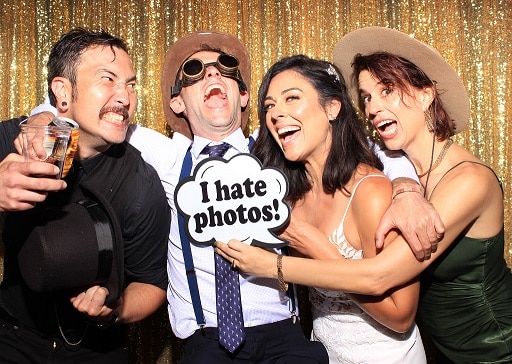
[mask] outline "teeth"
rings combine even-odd
[[[213,85],[208,86],[206,90],[205,91],[205,97],[209,96],[211,92],[215,89],[219,89],[220,90],[222,94],[226,94],[225,88],[218,84],[211,84]]]
[[[390,124],[394,121],[390,120],[384,120],[380,122],[377,125],[378,128],[380,128],[388,124]]]
[[[122,115],[110,112],[104,115],[104,119],[107,121],[117,123],[121,123],[124,121],[124,117]]]
[[[282,128],[281,128],[277,131],[279,136],[287,133],[297,131],[301,129],[297,126],[286,126]]]

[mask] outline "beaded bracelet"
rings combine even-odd
[[[285,282],[284,279],[282,271],[282,260],[283,256],[280,254],[278,254],[277,257],[277,273],[279,285],[279,289],[282,291],[286,292],[288,289],[288,283]]]

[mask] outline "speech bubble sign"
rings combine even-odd
[[[185,224],[185,230],[190,241],[200,244],[211,244],[216,241],[227,242],[231,239],[237,239],[247,244],[276,248],[285,246],[289,243],[273,233],[289,222],[290,210],[284,199],[288,191],[288,182],[285,176],[278,170],[274,168],[263,168],[259,160],[252,155],[243,153],[235,156],[228,160],[216,157],[206,159],[200,162],[195,169],[193,175],[180,181],[176,188],[175,195],[175,202],[180,213],[184,216]]]

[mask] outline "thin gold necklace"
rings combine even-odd
[[[448,139],[444,145],[438,157],[434,163],[426,172],[419,174],[417,173],[418,178],[422,178],[423,177],[432,171],[439,166],[447,152],[450,147],[453,143],[452,139]]]

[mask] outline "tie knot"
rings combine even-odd
[[[208,145],[202,150],[201,154],[205,154],[209,156],[210,157],[223,157],[224,155],[231,146],[231,145],[225,142],[222,143],[217,145]]]

